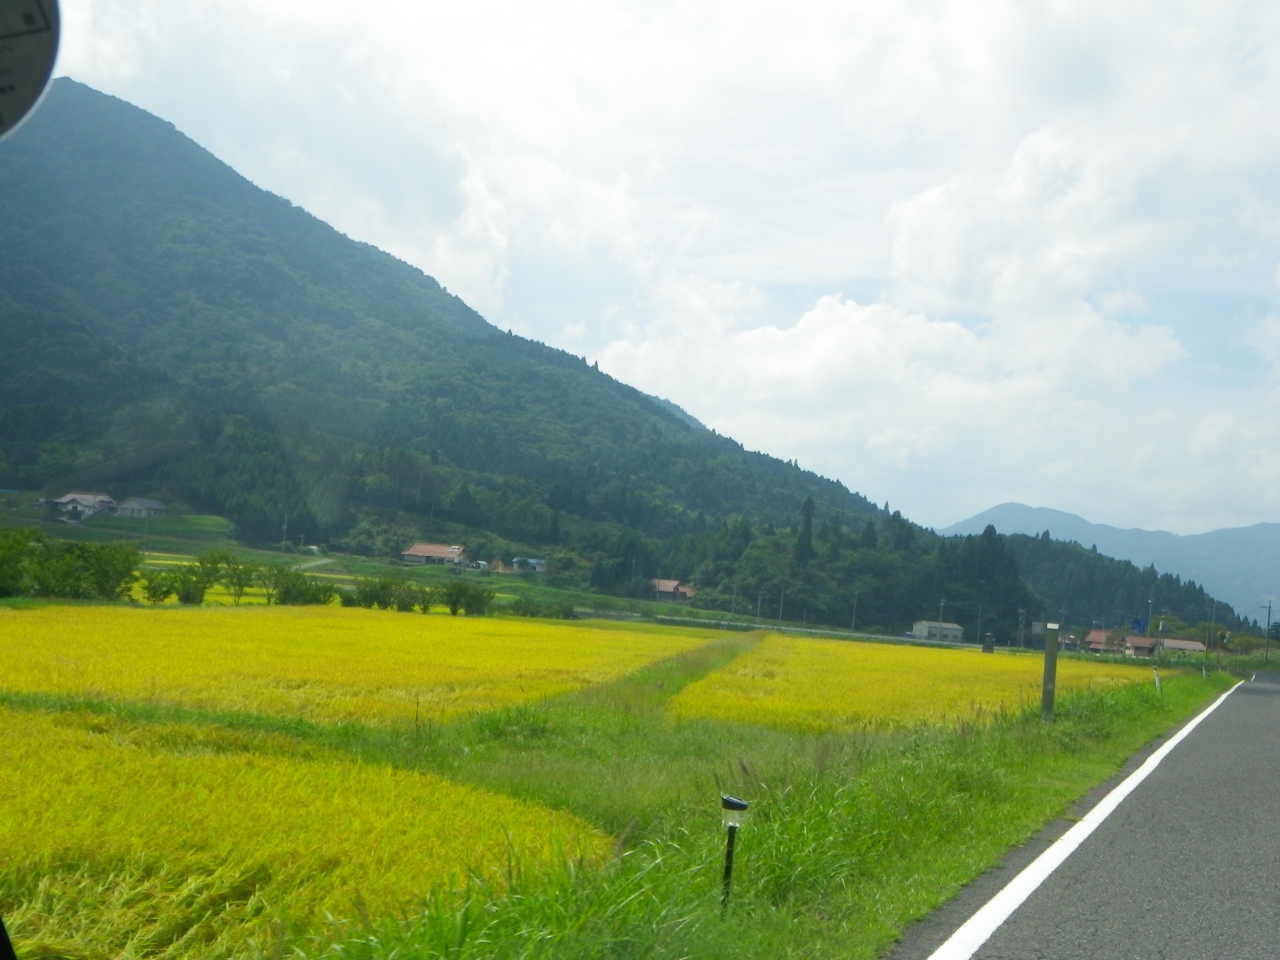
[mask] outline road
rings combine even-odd
[[[903,960],[930,956],[935,948],[953,958],[970,955],[977,960],[1270,960],[1280,957],[1280,674],[1261,674],[1239,687],[1193,729],[972,954],[944,945],[948,937],[1040,851],[1033,849],[974,885],[982,899],[971,894],[906,936],[889,958]]]

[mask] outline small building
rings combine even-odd
[[[1118,640],[1113,640],[1110,630],[1094,629],[1088,632],[1084,639],[1083,649],[1088,652],[1097,654],[1110,653],[1119,654],[1124,647]]]
[[[963,629],[959,624],[947,622],[919,620],[914,623],[911,635],[914,639],[950,642],[963,642]]]
[[[98,513],[115,513],[117,509],[117,504],[110,496],[104,493],[72,492],[52,501],[53,506],[72,519],[83,519]]]
[[[1165,653],[1184,655],[1203,654],[1207,653],[1205,644],[1199,641],[1174,639],[1163,639],[1162,648]]]
[[[418,543],[401,553],[401,557],[404,562],[409,563],[436,565],[461,565],[466,564],[467,560],[464,547],[457,545],[450,545],[431,543]]]
[[[131,497],[120,504],[117,511],[117,516],[144,519],[149,519],[165,517],[167,506],[159,501],[145,498]]]
[[[678,580],[672,579],[654,578],[649,581],[655,592],[655,599],[676,602],[689,602],[697,593],[697,589],[690,585],[683,584]]]
[[[1124,638],[1124,652],[1126,656],[1148,658],[1158,653],[1162,644],[1159,638],[1136,636],[1129,635]]]
[[[538,558],[524,558],[518,557],[512,559],[512,571],[519,574],[545,574],[549,572],[549,566],[546,560]]]

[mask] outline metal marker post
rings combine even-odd
[[[1042,688],[1042,719],[1046,722],[1052,722],[1054,717],[1054,709],[1056,678],[1056,664],[1058,648],[1059,630],[1059,623],[1048,623],[1045,630],[1043,683]]]
[[[16,954],[2,920],[0,918],[0,960],[16,960]]]
[[[727,912],[727,906],[729,901],[736,835],[748,806],[748,802],[725,793],[722,797],[722,817],[727,830],[726,854],[722,885],[722,918]]]

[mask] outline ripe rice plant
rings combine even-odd
[[[26,956],[245,956],[254,944],[278,937],[281,924],[304,928],[325,916],[402,915],[421,909],[431,892],[459,888],[470,876],[501,887],[514,859],[530,872],[600,859],[611,847],[610,839],[573,816],[423,773],[367,764],[319,749],[300,749],[286,737],[238,734],[224,729],[189,725],[137,726],[108,715],[81,713],[22,713],[0,708],[0,850],[0,902]],[[75,946],[72,953],[58,952],[60,943]]]
[[[0,690],[114,700],[138,700],[211,711],[244,712],[325,722],[356,720],[377,724],[406,724],[543,698],[621,676],[647,663],[696,646],[702,639],[684,634],[564,626],[527,620],[474,619],[400,614],[360,609],[281,607],[163,609],[51,606],[42,608],[0,611],[0,643],[8,653],[0,663]]]
[[[749,653],[684,689],[671,703],[670,710],[676,718],[703,717],[811,732],[868,726],[888,727],[976,719],[984,713],[1020,709],[1040,695],[1042,658],[1010,653],[984,655],[976,651],[795,638],[771,635]],[[1125,684],[1151,679],[1147,668],[1064,659],[1058,663],[1057,684],[1060,691]]]

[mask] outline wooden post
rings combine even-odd
[[[1052,722],[1054,717],[1054,709],[1056,678],[1056,668],[1059,634],[1059,623],[1048,623],[1045,630],[1044,663],[1042,694],[1042,719],[1046,722]]]

